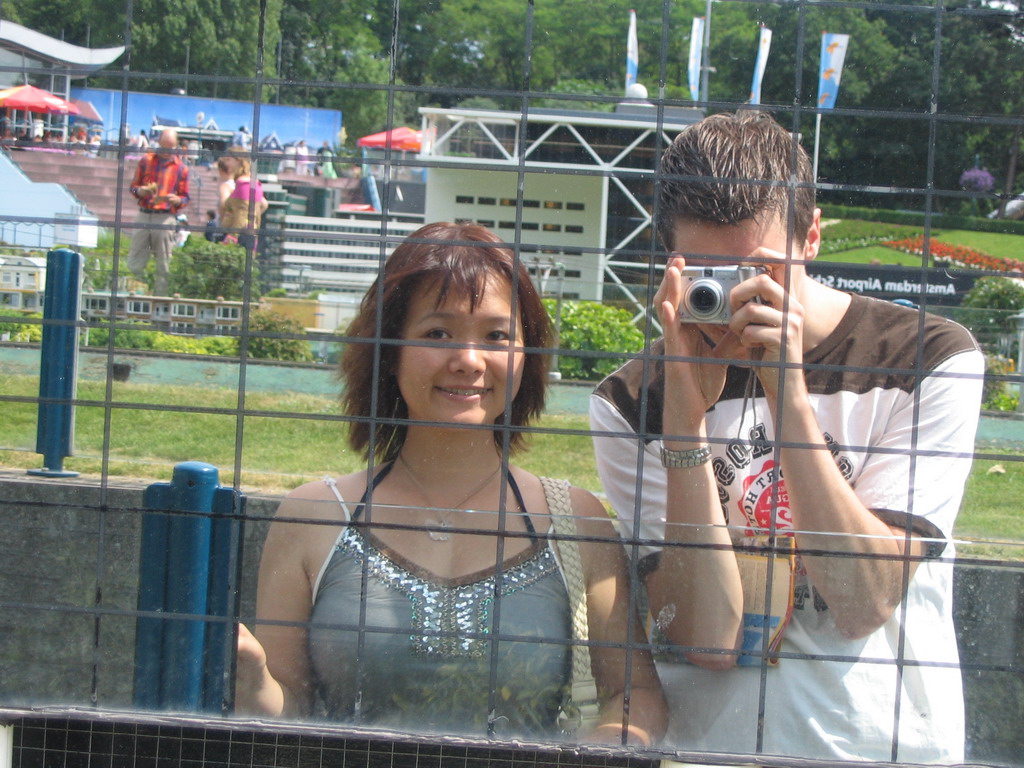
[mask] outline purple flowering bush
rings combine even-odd
[[[987,170],[982,168],[974,167],[963,172],[960,177],[959,184],[961,188],[968,191],[987,192],[991,191],[995,185],[995,180],[992,174]]]

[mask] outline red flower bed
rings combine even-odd
[[[967,247],[947,244],[932,238],[929,243],[931,259],[937,264],[950,264],[962,267],[1010,273],[1024,273],[1024,262],[1017,260],[992,256]],[[924,236],[918,236],[896,241],[888,241],[881,244],[914,255],[924,255]]]

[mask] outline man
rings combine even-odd
[[[156,265],[155,296],[167,296],[170,259],[175,240],[176,214],[189,203],[189,175],[187,166],[175,152],[178,142],[176,130],[168,128],[160,134],[157,151],[148,153],[140,159],[129,190],[138,199],[140,210],[136,220],[137,228],[132,238],[128,259],[128,267],[140,281],[144,279],[144,270],[152,254]]]
[[[248,130],[247,126],[242,124],[232,137],[232,146],[242,147],[244,149],[249,149],[252,144],[252,137]]]
[[[960,762],[963,758],[963,700],[951,611],[953,527],[969,465],[979,408],[984,360],[971,336],[957,324],[906,307],[838,292],[809,278],[804,266],[817,255],[822,231],[808,159],[791,134],[764,113],[717,114],[682,132],[662,159],[658,203],[659,235],[672,256],[654,304],[665,332],[648,357],[632,361],[600,383],[590,402],[601,479],[629,539],[637,538],[652,620],[674,658],[658,667],[673,711],[667,742],[682,749],[783,755],[800,758]],[[756,274],[730,288],[728,324],[680,323],[677,311],[688,302],[684,266],[754,265]],[[781,646],[769,645],[760,626],[774,619]]]

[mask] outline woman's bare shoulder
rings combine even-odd
[[[289,492],[282,500],[277,511],[277,518],[325,520],[332,520],[344,517],[341,507],[341,501],[353,506],[358,502],[366,485],[366,472],[360,472],[334,478],[328,477],[301,485]]]
[[[607,511],[601,501],[591,491],[569,484],[571,508],[578,525],[589,520],[596,521],[601,532],[605,533],[609,524]],[[540,477],[518,467],[513,467],[513,473],[523,495],[527,508],[532,512],[547,515],[551,513],[548,507],[546,494]]]

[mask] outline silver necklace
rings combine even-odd
[[[451,540],[448,530],[453,527],[450,521],[451,512],[462,508],[463,504],[481,492],[498,474],[501,469],[501,464],[479,484],[460,500],[449,507],[445,508],[434,503],[423,485],[401,453],[399,453],[398,460],[402,465],[405,471],[427,503],[430,510],[436,513],[439,519],[435,520],[430,518],[426,519],[426,524],[436,529],[426,531],[431,540],[442,542]]]

